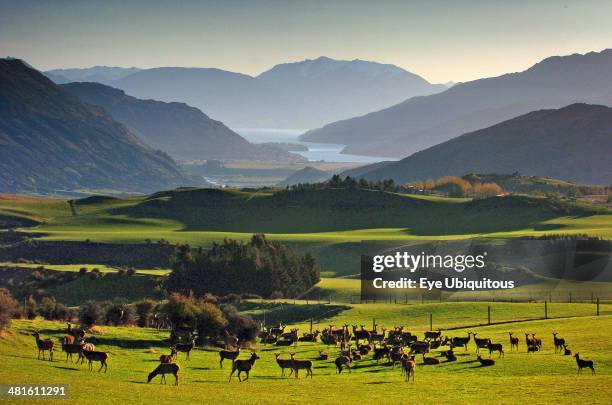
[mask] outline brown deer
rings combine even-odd
[[[33,336],[35,337],[38,350],[38,355],[37,359],[40,359],[41,352],[44,361],[45,359],[45,351],[49,351],[49,361],[53,361],[53,355],[54,347],[55,343],[50,339],[42,340],[40,338],[39,331],[34,331]]]
[[[178,375],[180,368],[178,364],[172,363],[162,363],[157,366],[148,376],[147,383],[150,383],[153,378],[161,373],[161,379],[160,384],[166,384],[165,374],[173,374],[175,378],[175,385],[179,385],[179,379]]]
[[[467,337],[454,337],[450,340],[450,344],[454,347],[464,347],[466,352],[468,349],[468,344],[472,335],[469,332]],[[444,343],[448,343],[448,338],[446,342]]]
[[[359,344],[359,340],[364,339],[368,341],[370,340],[370,332],[366,330],[365,329],[364,325],[361,325],[361,329],[357,329],[357,325],[352,325],[353,333],[354,338],[357,344]]]
[[[416,367],[416,363],[415,356],[412,356],[408,357],[406,355],[402,361],[402,371],[406,376],[405,382],[406,381],[407,383],[410,379],[411,374],[412,376],[412,380],[414,383],[414,379]]]
[[[224,340],[224,345],[226,350],[229,348],[238,347],[238,343],[239,341],[238,337],[230,333],[229,333],[226,328],[224,331],[225,335]]]
[[[327,360],[328,358],[328,353],[324,352],[321,350],[319,350],[319,359],[322,360]]]
[[[77,328],[73,328],[71,323],[69,321],[67,324],[67,333],[70,335],[78,342],[83,340],[85,336],[85,331],[82,329]]]
[[[519,338],[514,336],[512,332],[509,332],[511,348],[511,350],[512,352],[515,347],[518,352]]]
[[[281,376],[284,376],[285,370],[286,368],[291,370],[289,376],[290,377],[293,373],[292,362],[294,361],[291,359],[281,359],[279,358],[281,354],[279,353],[275,353],[276,361],[278,365],[281,369]]]
[[[99,361],[101,365],[100,366],[99,373],[103,367],[106,374],[107,370],[107,366],[108,354],[104,352],[98,351],[91,351],[83,349],[82,348],[81,352],[84,357],[88,362],[88,367],[91,372],[93,368],[93,361]]]
[[[339,375],[342,371],[343,367],[345,367],[349,370],[349,374],[351,372],[351,368],[350,365],[352,361],[352,359],[349,352],[349,356],[343,355],[342,355],[335,359],[334,363],[336,367],[336,371]]]
[[[423,360],[423,364],[428,365],[436,365],[440,364],[440,359],[433,357],[425,357],[424,355]]]
[[[189,343],[178,343],[173,346],[173,348],[175,352],[175,358],[177,357],[177,353],[180,352],[184,352],[186,355],[186,360],[190,360],[190,353],[193,349],[195,346],[195,337],[193,337]]]
[[[486,349],[490,343],[490,339],[488,338],[477,338],[477,333],[472,332],[468,332],[468,334],[472,334],[477,348],[475,353],[479,353],[480,348],[481,349]]]
[[[171,352],[169,355],[165,355],[163,354],[159,357],[160,363],[164,363],[168,364],[173,362],[173,360],[176,356],[176,352],[174,348],[171,348]]]
[[[591,360],[586,360],[580,359],[578,351],[574,356],[576,359],[577,364],[578,368],[578,374],[581,374],[583,368],[590,368],[592,372],[592,374],[595,374],[594,366],[594,362]]]
[[[491,359],[484,359],[479,355],[478,354],[477,359],[481,364],[481,366],[492,366],[495,364],[495,360]]]
[[[219,352],[220,358],[220,368],[222,368],[222,366],[223,360],[228,359],[232,361],[232,365],[235,361],[236,360],[240,353],[240,347],[236,347],[238,348],[234,351],[226,350],[222,350]]]
[[[300,369],[306,370],[307,374],[306,376],[307,378],[310,374],[311,379],[313,375],[312,370],[312,361],[308,360],[297,360],[293,357],[295,357],[295,353],[290,353],[291,359],[291,366],[292,370],[295,374],[295,378],[298,378],[298,373]]]
[[[66,352],[66,363],[70,357],[71,362],[73,362],[73,354],[78,354],[77,363],[82,359],[81,351],[83,347],[82,343],[73,344],[75,343],[70,343],[72,336],[65,336],[61,341],[61,345],[62,351]]]
[[[532,339],[533,345],[537,347],[538,351],[541,351],[542,347],[542,340],[536,337],[534,333],[532,333]]]
[[[564,349],[564,355],[567,355],[565,356],[571,355],[571,350],[567,348],[569,347],[567,345],[563,345]]]
[[[555,349],[555,353],[560,352],[562,352],[563,348],[563,347],[565,344],[565,339],[561,338],[557,338],[558,332],[554,331],[553,333],[552,331]]]
[[[437,329],[437,331],[426,331],[424,337],[425,340],[428,339],[436,340],[440,338],[441,336],[441,329]]]
[[[242,382],[241,375],[242,371],[246,373],[246,377],[244,381],[248,380],[250,371],[254,365],[256,360],[261,358],[254,352],[252,352],[251,357],[246,360],[235,360],[232,366],[232,370],[229,377],[229,381],[231,382],[232,377],[235,371],[239,371],[237,375],[240,382]]]
[[[494,344],[489,341],[488,348],[490,356],[491,358],[492,353],[495,351],[499,352],[499,357],[505,356],[503,349],[503,345],[500,343],[496,343]]]
[[[533,338],[530,338],[528,333],[525,333],[525,339],[527,348],[527,352],[534,352],[538,350],[537,346],[535,345],[534,340]]]

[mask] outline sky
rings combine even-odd
[[[326,56],[338,59],[360,59],[394,64],[422,76],[433,83],[458,82],[523,70],[549,56],[602,50],[612,46],[612,0],[561,1],[543,0],[498,0],[360,1],[320,0],[248,1],[229,0],[217,1],[131,1],[0,0],[0,55],[22,58],[40,70],[100,65],[149,68],[164,66],[213,67],[254,75],[261,73],[276,64]]]

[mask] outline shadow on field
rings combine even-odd
[[[143,381],[129,380],[128,382],[135,384],[145,384],[147,383]]]
[[[64,370],[73,371],[77,371],[81,370],[79,368],[75,368],[60,366],[52,366],[55,368]]]
[[[190,369],[197,370],[212,370],[212,368],[210,367],[189,367]]]
[[[372,382],[366,382],[363,384],[372,385],[388,384],[392,384],[392,382],[391,381],[376,381]]]

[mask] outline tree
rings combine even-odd
[[[19,306],[16,300],[12,296],[8,289],[0,288],[0,331],[4,330],[10,327],[11,321],[12,318],[19,313]]]
[[[25,314],[28,319],[33,319],[36,317],[37,309],[37,303],[33,296],[31,295],[27,298],[25,306]]]
[[[153,316],[153,311],[156,305],[154,301],[146,299],[145,300],[139,301],[134,304],[135,309],[138,320],[138,326],[145,327],[149,327],[151,320]]]

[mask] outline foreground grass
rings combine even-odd
[[[170,385],[160,385],[157,379],[147,386],[146,376],[157,364],[158,354],[168,352],[167,345],[162,341],[168,334],[149,329],[104,327],[102,334],[95,337],[97,347],[110,353],[108,374],[87,371],[86,367],[64,362],[62,353],[57,353],[53,362],[37,360],[34,338],[28,333],[36,327],[42,334],[57,339],[64,333],[64,325],[50,322],[15,321],[11,332],[0,338],[0,381],[5,384],[34,383],[70,384],[71,403],[87,404],[114,403],[238,403],[339,403],[352,402],[369,403],[382,400],[386,403],[412,402],[425,403],[487,403],[494,394],[496,403],[596,403],[607,404],[612,393],[612,359],[610,339],[601,338],[601,332],[612,328],[612,315],[500,325],[478,328],[477,333],[507,345],[509,330],[521,336],[520,351],[512,353],[506,348],[506,358],[499,359],[494,367],[482,368],[475,361],[473,342],[467,352],[457,350],[458,362],[424,367],[419,359],[415,383],[405,383],[398,370],[367,359],[355,363],[352,373],[336,374],[332,361],[315,361],[319,349],[328,350],[333,360],[337,351],[319,344],[303,343],[294,348],[258,347],[261,359],[256,363],[249,382],[241,383],[235,380],[228,384],[229,363],[219,370],[217,350],[200,348],[194,351],[189,362],[181,354],[178,362],[181,367],[181,386],[172,386],[173,377],[169,377]],[[289,351],[296,351],[298,359],[314,359],[314,379],[282,378],[272,355],[279,350],[287,358]],[[559,330],[574,351],[579,351],[583,357],[594,360],[597,374],[577,376],[574,358],[553,354],[551,330]],[[544,341],[544,352],[526,354],[522,331],[537,333]],[[447,333],[458,336],[466,334],[463,329]],[[382,306],[378,312],[387,311]]]

